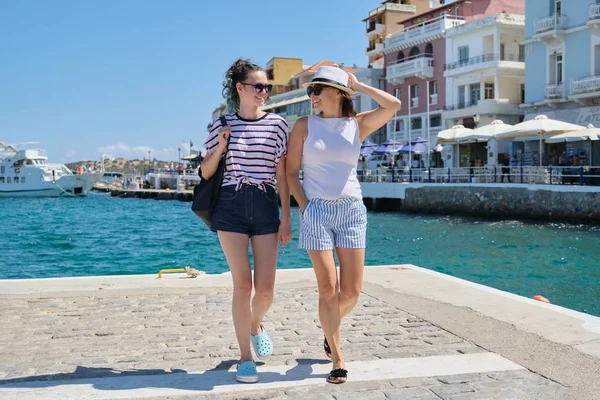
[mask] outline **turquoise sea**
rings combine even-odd
[[[0,279],[12,279],[100,275],[155,274],[161,269],[189,266],[211,273],[222,273],[228,269],[216,236],[206,228],[190,211],[190,204],[181,202],[115,198],[94,194],[82,199],[0,199],[0,247]],[[369,213],[367,265],[409,263],[528,297],[541,294],[555,304],[600,316],[600,292],[596,289],[600,278],[600,227],[548,223],[536,224],[513,221],[494,222],[456,217],[420,216],[393,213]],[[298,222],[297,209],[293,209],[294,242],[280,250],[280,268],[311,267],[305,252],[297,248]]]

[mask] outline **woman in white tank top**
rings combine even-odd
[[[331,383],[344,383],[347,378],[344,357],[340,349],[340,331],[341,319],[351,311],[357,303],[362,287],[366,241],[366,209],[363,203],[361,189],[356,170],[361,144],[370,134],[384,125],[392,118],[400,107],[400,101],[390,94],[358,82],[355,76],[337,67],[320,67],[311,82],[304,85],[318,114],[300,118],[295,124],[289,138],[286,168],[288,183],[301,211],[300,247],[307,249],[317,278],[319,293],[319,316],[325,336],[324,347],[327,356],[332,359],[333,367],[327,381]],[[354,110],[351,95],[356,91],[371,97],[380,105],[378,109],[357,114]],[[338,257],[340,265],[339,284],[334,259],[334,249]],[[298,177],[303,169],[303,183]]]

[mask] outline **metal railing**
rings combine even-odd
[[[571,94],[580,94],[600,91],[600,76],[591,76],[589,77],[583,78],[572,81],[571,86]]]
[[[445,111],[450,111],[468,108],[471,107],[477,106],[479,100],[470,100],[469,102],[459,103],[455,105],[447,105],[443,107],[444,112]]]
[[[493,53],[491,54],[486,54],[456,61],[454,62],[444,64],[444,70],[451,70],[459,68],[470,65],[474,65],[476,64],[495,61],[502,61],[525,62],[524,55],[510,55]]]
[[[600,4],[596,3],[593,3],[589,5],[589,18],[590,20],[599,19],[600,17]]]
[[[399,46],[403,46],[418,39],[423,40],[431,36],[445,31],[450,28],[463,24],[466,20],[462,17],[444,15],[430,20],[422,21],[406,28],[402,31],[392,34],[386,41],[386,46],[390,47]]]
[[[545,96],[546,98],[555,99],[559,99],[564,97],[564,85],[562,84],[549,84],[551,85],[546,85],[545,90]]]
[[[558,30],[565,29],[567,25],[567,17],[564,15],[558,15],[554,14],[549,16],[541,18],[536,21],[535,28],[536,33],[541,33],[552,30]]]
[[[559,166],[544,166],[540,167],[524,166],[513,166],[509,167],[497,166],[483,167],[439,168],[381,168],[374,170],[366,170],[358,171],[359,182],[392,182],[415,183],[485,183],[490,184],[505,183],[520,184],[575,185],[600,186],[600,167],[580,166],[563,167]]]

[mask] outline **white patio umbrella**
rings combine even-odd
[[[505,139],[532,136],[539,136],[539,152],[540,166],[542,166],[542,141],[544,136],[555,135],[585,129],[582,126],[548,118],[546,115],[537,115],[534,119],[517,124],[510,130],[496,135],[496,139]]]
[[[600,136],[600,128],[596,128],[591,124],[589,124],[586,129],[559,134],[550,138],[546,139],[546,143],[558,143],[563,142],[582,141],[589,140],[594,141],[599,140]]]
[[[472,132],[472,129],[466,128],[462,125],[456,125],[451,128],[444,130],[440,131],[437,136],[437,144],[441,143],[454,142],[457,135]]]
[[[469,132],[462,133],[456,136],[456,141],[467,140],[476,140],[487,141],[494,138],[498,134],[506,132],[513,129],[513,125],[506,124],[501,120],[493,120],[490,124],[480,127]]]

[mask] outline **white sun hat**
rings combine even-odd
[[[323,66],[318,69],[313,79],[309,82],[302,85],[305,88],[319,84],[336,88],[349,94],[354,94],[354,92],[349,85],[349,75],[342,69],[337,67],[327,66]]]

